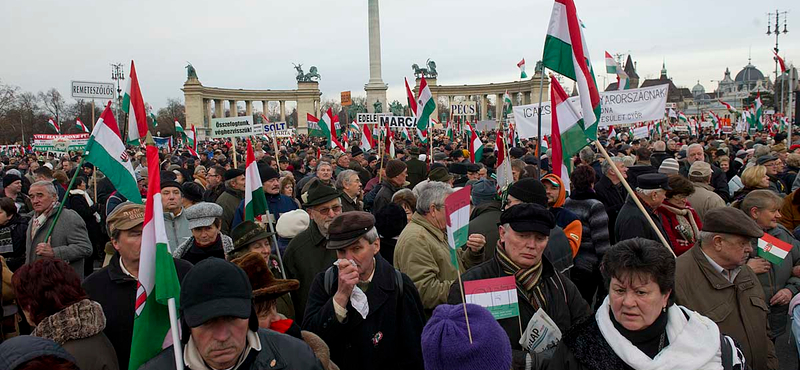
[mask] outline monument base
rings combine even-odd
[[[388,85],[381,83],[374,84],[370,83],[365,85],[366,97],[366,107],[369,113],[375,113],[375,103],[380,102],[381,104],[382,112],[388,112],[388,105],[386,96],[386,92],[388,89]]]

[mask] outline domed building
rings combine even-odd
[[[696,98],[705,94],[705,90],[704,86],[701,85],[699,79],[697,83],[691,90],[693,96]]]
[[[758,87],[760,83],[763,83],[765,78],[762,72],[759,70],[749,62],[736,76],[734,80],[736,87],[738,91],[744,91],[742,90],[750,91],[754,90]]]

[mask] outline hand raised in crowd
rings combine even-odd
[[[466,245],[469,249],[476,253],[480,252],[487,242],[483,234],[471,234],[468,238]]]
[[[359,280],[359,275],[357,267],[349,261],[342,259],[338,266],[338,286],[337,291],[334,296],[334,300],[342,307],[346,307],[348,303],[353,290]]]
[[[792,297],[792,293],[789,289],[785,288],[778,291],[770,300],[770,305],[774,306],[775,305],[786,305],[791,301]]]
[[[748,260],[747,265],[757,274],[765,273],[769,271],[771,267],[771,263],[763,258],[752,258]]]

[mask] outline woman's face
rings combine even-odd
[[[4,210],[0,209],[0,225],[5,225],[11,217],[11,216],[8,215]]]
[[[181,172],[176,170],[172,172],[176,175],[176,180],[178,183],[182,183],[184,182],[184,178],[182,173]]]
[[[193,236],[197,244],[205,246],[210,245],[215,242],[219,234],[220,228],[216,223],[212,223],[210,226],[204,227],[198,227],[191,230]]]
[[[293,196],[293,185],[290,183],[286,183],[288,184],[285,184],[282,190],[282,194],[288,196]]]
[[[411,219],[413,215],[413,210],[409,207],[407,205],[403,204],[402,207],[404,210],[406,214],[407,218],[407,222],[411,222]]]
[[[766,207],[762,209],[754,209],[751,211],[751,215],[759,226],[763,229],[771,229],[777,227],[778,220],[781,216],[777,205],[771,207]]]
[[[724,160],[719,162],[719,165],[723,172],[727,172],[729,169],[729,161]]]
[[[686,205],[687,199],[687,195],[683,194],[674,194],[669,200],[670,203],[674,205],[683,207]]]
[[[86,183],[85,182],[81,182],[77,185],[77,189],[83,190],[85,191],[87,187]]]
[[[768,188],[769,186],[769,177],[765,174],[759,183],[759,187],[762,188]]]
[[[266,238],[252,243],[248,247],[250,252],[256,252],[262,255],[263,258],[268,261],[269,256],[271,252],[271,247],[270,238]]]
[[[655,321],[667,305],[670,291],[662,293],[658,285],[651,277],[647,277],[647,283],[640,276],[626,276],[622,281],[612,276],[609,288],[609,300],[615,320],[628,330],[637,331],[647,328]]]

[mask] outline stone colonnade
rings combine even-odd
[[[237,102],[245,101],[245,115],[249,116],[253,114],[253,102],[261,102],[265,114],[271,101],[278,101],[280,105],[280,120],[285,122],[287,117],[286,106],[286,101],[296,101],[298,118],[294,126],[299,133],[307,133],[308,129],[307,120],[307,114],[319,115],[321,93],[318,86],[318,82],[298,82],[297,90],[251,90],[204,87],[197,78],[189,78],[185,83],[183,88],[185,101],[187,128],[196,127],[200,130],[205,129],[207,134],[212,118],[221,118],[226,117],[225,110],[226,100],[229,106],[229,117],[239,116]]]
[[[511,97],[513,105],[537,104],[539,97],[541,73],[536,73],[531,79],[512,82],[471,85],[437,85],[437,79],[427,79],[427,83],[434,99],[437,103],[437,107],[434,113],[437,121],[444,122],[450,117],[442,118],[439,113],[438,102],[440,97],[446,97],[449,106],[455,97],[463,96],[469,100],[478,102],[479,110],[478,120],[488,120],[488,105],[490,96],[495,96],[495,109],[494,120],[502,116],[503,96],[507,91]],[[549,101],[549,81],[545,78],[542,91],[542,101]],[[414,90],[415,96],[419,90],[420,79],[417,79]]]

